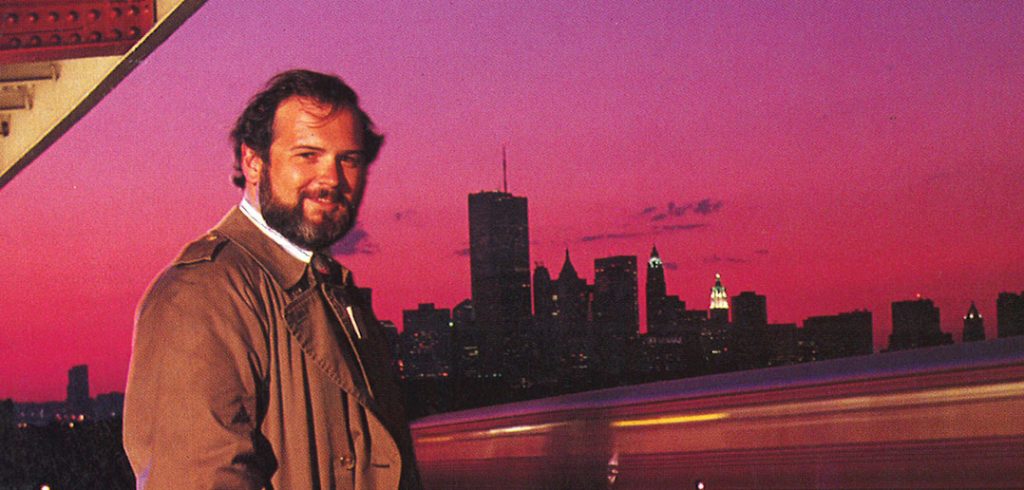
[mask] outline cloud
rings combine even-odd
[[[710,226],[705,223],[691,223],[689,224],[670,224],[657,226],[643,231],[637,231],[586,235],[580,238],[580,242],[593,242],[597,241],[656,236],[660,234],[665,233],[698,229]]]
[[[723,201],[707,198],[689,203],[678,204],[674,201],[669,201],[663,206],[646,206],[628,222],[623,223],[615,229],[632,230],[623,232],[601,233],[582,236],[578,241],[585,242],[590,242],[638,237],[650,237],[673,232],[694,230],[709,227],[709,223],[680,223],[682,217],[686,216],[691,211],[707,216],[723,208]],[[635,220],[638,215],[642,220]]]
[[[667,213],[672,216],[676,217],[680,217],[684,215],[687,211],[693,207],[693,204],[686,204],[681,206],[677,206],[674,202],[670,201],[667,206]]]
[[[663,262],[663,268],[667,269],[668,270],[678,270],[679,266],[678,263],[674,262]]]
[[[681,218],[687,215],[688,212],[692,211],[705,216],[720,211],[724,204],[723,201],[710,198],[705,198],[698,201],[687,203],[678,204],[674,201],[670,201],[664,206],[649,206],[644,208],[639,214],[639,216],[649,216],[651,222],[656,222],[671,218]]]
[[[663,231],[680,231],[698,229],[708,227],[709,225],[705,223],[691,223],[689,224],[661,225],[659,229]]]
[[[471,248],[467,247],[466,248],[462,248],[455,251],[454,254],[461,257],[466,257],[470,255],[470,249]]]
[[[581,238],[581,241],[588,242],[612,239],[621,239],[649,235],[645,232],[626,232],[624,233],[613,233],[593,235],[588,235]]]
[[[367,232],[358,225],[351,230],[339,241],[330,247],[330,251],[332,255],[337,256],[367,255],[372,255],[379,251],[379,246],[371,240]]]
[[[700,214],[704,215],[708,215],[718,211],[722,208],[723,202],[719,200],[717,201],[713,201],[710,199],[706,198],[695,204],[694,211]]]
[[[724,263],[737,264],[744,264],[749,263],[749,260],[733,257],[722,257],[715,255],[710,257],[706,257],[703,259],[703,263],[708,264]]]

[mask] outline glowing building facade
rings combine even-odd
[[[716,273],[715,278],[715,283],[710,292],[710,309],[709,318],[712,322],[723,324],[728,323],[729,319],[729,305],[727,292],[722,283],[720,274]]]
[[[652,247],[651,255],[648,261],[645,282],[647,325],[648,332],[660,330],[669,322],[666,306],[667,289],[663,265],[662,261],[656,247]]]

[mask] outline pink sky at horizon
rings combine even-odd
[[[231,158],[227,132],[248,97],[273,73],[297,66],[337,73],[354,87],[388,141],[372,170],[360,220],[362,252],[340,258],[373,293],[378,316],[401,324],[401,311],[429,301],[448,309],[469,296],[469,260],[457,253],[468,246],[467,193],[500,187],[502,144],[508,144],[511,192],[529,197],[531,258],[558,274],[566,246],[578,271],[592,282],[595,257],[636,254],[642,267],[654,243],[667,263],[668,289],[694,308],[705,309],[715,272],[720,272],[731,296],[750,289],[767,296],[770,322],[802,324],[805,317],[867,308],[874,314],[876,347],[888,345],[890,302],[923,295],[941,307],[943,329],[959,338],[963,315],[974,299],[993,336],[997,292],[1024,290],[1023,246],[1024,171],[1024,2],[973,4],[915,2],[898,5],[853,2],[576,5],[569,2],[483,5],[276,2],[260,15],[243,15],[241,2],[211,0],[83,120],[0,192],[0,292],[0,397],[23,401],[62,400],[70,366],[89,363],[92,394],[123,390],[135,304],[151,280],[187,242],[211,227],[241,196],[229,182]],[[650,221],[653,215],[707,199],[721,204],[720,210]],[[625,238],[583,239],[613,233]]]

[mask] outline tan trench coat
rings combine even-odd
[[[149,289],[137,314],[125,404],[124,445],[140,488],[265,488],[288,489],[323,488],[415,488],[419,486],[409,434],[382,332],[371,311],[363,305],[347,271],[343,270],[341,284],[319,284],[309,266],[287,254],[235,208],[210,233],[189,245]]]

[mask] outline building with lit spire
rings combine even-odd
[[[963,342],[980,341],[985,340],[985,336],[983,319],[976,307],[973,300],[967,313],[964,317]]]
[[[715,278],[715,285],[711,288],[710,297],[710,311],[709,316],[711,321],[723,324],[728,323],[729,315],[729,307],[728,296],[725,288],[722,283],[720,274],[716,273]]]
[[[654,245],[647,266],[647,271],[645,283],[647,325],[648,331],[657,330],[667,322],[665,305],[666,301],[667,289],[662,261]]]

